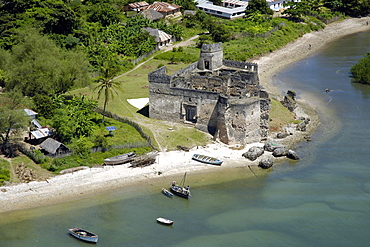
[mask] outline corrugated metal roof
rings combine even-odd
[[[169,12],[178,9],[179,9],[182,7],[177,5],[164,2],[155,2],[151,5],[143,7],[143,9],[153,9],[159,12]]]
[[[224,0],[221,2],[225,3],[234,4],[234,5],[247,6],[248,4],[249,3],[245,1],[233,0]]]
[[[129,7],[133,9],[140,8],[146,6],[150,6],[148,5],[150,4],[144,1],[140,1],[142,2],[137,2],[129,4],[127,5],[131,6]]]
[[[37,139],[43,138],[49,136],[53,135],[52,134],[52,131],[48,128],[40,128],[40,129],[33,131],[31,131],[31,135],[35,137]]]
[[[146,27],[148,28],[142,28],[145,30],[148,32],[149,32],[150,35],[155,37],[155,41],[158,43],[160,42],[164,42],[172,39],[172,35],[166,33],[158,29],[150,28]]]
[[[27,115],[32,116],[39,114],[38,113],[30,109],[27,108],[23,110],[25,111]]]

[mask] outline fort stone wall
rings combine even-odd
[[[162,67],[148,74],[150,84],[149,88],[150,92],[149,117],[162,120],[193,124],[197,128],[212,135],[217,139],[227,144],[245,144],[258,141],[267,137],[270,102],[267,92],[260,90],[257,64],[226,60],[222,60],[222,43],[203,45],[198,63],[194,63],[170,76],[166,74],[166,68]]]

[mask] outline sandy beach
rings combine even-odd
[[[243,149],[231,148],[221,143],[215,143],[204,147],[195,147],[188,152],[181,151],[159,152],[155,164],[141,168],[128,168],[129,164],[114,166],[107,166],[85,169],[71,173],[56,176],[44,181],[8,185],[0,188],[0,212],[11,211],[57,203],[114,189],[133,184],[148,179],[155,179],[179,173],[215,170],[214,166],[199,163],[191,159],[192,155],[196,153],[206,154],[223,160],[222,169],[240,166],[257,165],[259,160],[252,162],[241,156],[252,146],[263,146],[263,143],[256,143],[244,146]],[[259,75],[261,84],[272,96],[277,96],[281,93],[271,84],[271,78],[280,70],[291,63],[299,60],[321,49],[328,43],[343,36],[370,29],[366,24],[370,17],[364,18],[349,19],[328,25],[324,30],[307,34],[282,48],[274,52],[252,61],[259,64]],[[305,110],[308,115],[314,114],[315,110],[306,105]],[[266,158],[272,154],[265,153],[262,158]],[[315,123],[313,123],[310,131],[314,130]],[[298,136],[294,141],[299,141]]]

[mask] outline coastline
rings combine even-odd
[[[258,161],[253,162],[246,159],[241,155],[252,146],[263,146],[263,143],[256,143],[245,146],[241,149],[231,148],[221,143],[215,143],[204,147],[196,147],[187,152],[182,151],[160,152],[157,157],[157,162],[153,165],[141,168],[128,168],[128,165],[111,166],[88,168],[75,172],[56,176],[45,181],[6,185],[0,188],[0,212],[4,212],[42,206],[76,199],[129,185],[133,185],[147,179],[155,179],[186,172],[218,172],[222,169],[252,165],[257,165]],[[271,79],[277,72],[291,63],[298,61],[308,55],[316,52],[330,42],[338,38],[361,31],[369,30],[370,26],[364,25],[370,18],[365,18],[348,19],[328,25],[324,30],[307,34],[280,49],[253,61],[259,64],[260,84],[269,92],[272,97],[278,97],[282,94],[271,83]],[[213,166],[200,163],[190,159],[194,153],[200,153],[219,158],[225,161],[223,165],[217,169]],[[319,121],[314,108],[306,103],[311,101],[307,100],[303,102],[297,102],[304,108],[304,112],[311,117],[310,129],[302,134],[307,136],[315,127]],[[289,140],[290,144],[302,141],[302,136],[297,133]],[[270,155],[266,153],[263,157]]]

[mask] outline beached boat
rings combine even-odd
[[[159,217],[158,219],[157,217],[157,222],[163,224],[168,225],[172,225],[174,222],[168,219],[163,218]]]
[[[224,162],[223,161],[216,158],[211,157],[209,156],[197,154],[194,154],[192,158],[194,160],[204,163],[215,165],[220,165]]]
[[[173,194],[171,192],[164,188],[162,188],[162,193],[167,196],[169,197],[173,197]]]
[[[132,161],[133,161],[136,156],[137,155],[133,152],[129,152],[129,153],[124,154],[112,157],[105,159],[104,160],[104,164],[107,165],[115,165],[125,163]]]
[[[79,228],[71,228],[73,229],[68,229],[70,233],[70,234],[79,239],[82,240],[89,242],[97,243],[98,239],[98,235],[95,234],[86,230]]]
[[[186,178],[186,172],[185,174],[179,186],[178,184],[177,186],[176,181],[173,181],[170,186],[170,190],[176,195],[187,199],[191,196],[190,190],[190,186],[188,186],[184,187],[185,182]]]

